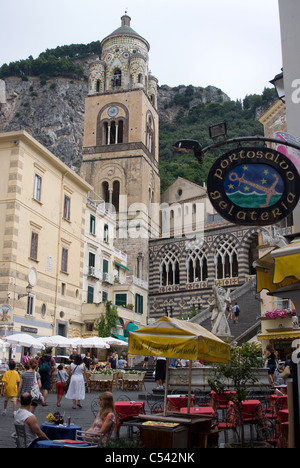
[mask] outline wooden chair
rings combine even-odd
[[[125,373],[123,376],[122,385],[122,390],[138,390],[139,388],[139,382],[136,374]]]
[[[142,390],[144,386],[144,390],[146,390],[145,381],[145,379],[147,372],[142,372],[140,375],[140,379],[138,380],[139,384],[138,383],[139,390]]]
[[[121,373],[120,371],[115,371],[113,374],[113,380],[112,384],[113,388],[117,388],[118,390],[119,386],[119,381]]]

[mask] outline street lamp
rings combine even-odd
[[[209,127],[209,132],[210,138],[214,140],[215,139],[220,136],[222,136],[225,138],[226,138],[227,130],[227,126],[226,122],[219,122],[221,123],[214,124],[210,126]]]
[[[20,299],[27,296],[28,297],[32,289],[32,287],[29,283],[26,287],[26,292],[27,290],[26,294],[18,294],[18,299]]]
[[[175,150],[180,152],[189,153],[193,151],[195,156],[198,160],[200,164],[204,161],[203,160],[204,155],[202,151],[202,147],[198,141],[196,140],[189,140],[183,139],[185,140],[180,140],[176,142],[173,146]]]
[[[279,100],[280,99],[284,104],[285,102],[285,98],[284,81],[283,72],[282,72],[278,74],[269,82],[275,87],[275,89]]]

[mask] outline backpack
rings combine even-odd
[[[40,366],[39,367],[39,371],[42,372],[49,373],[51,369],[51,357],[42,357]]]

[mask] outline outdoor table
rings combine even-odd
[[[57,440],[68,439],[75,440],[76,436],[76,431],[78,430],[82,430],[82,427],[78,425],[72,424],[70,426],[58,425],[48,423],[44,423],[42,424],[41,425],[41,429],[46,435],[49,439],[53,440]]]
[[[278,411],[282,409],[287,409],[288,407],[288,396],[286,395],[282,395],[284,396],[274,394],[270,396],[270,405],[271,407],[275,406],[277,408],[277,412]]]
[[[264,417],[262,403],[258,400],[245,400],[242,402],[243,408],[243,424],[250,424],[250,431],[251,443],[254,439],[253,428],[253,424],[259,421],[264,421]],[[236,405],[232,402],[230,402],[229,407],[227,413],[227,423],[233,424],[233,426],[241,425],[240,415],[238,413]]]
[[[287,409],[283,409],[278,412],[278,420],[282,423],[288,422],[289,418],[289,410]]]
[[[191,407],[189,413],[194,414],[200,414],[211,415],[216,416],[216,413],[213,407],[209,406],[205,406],[201,407]],[[181,414],[182,413],[188,413],[188,408],[186,407],[184,407],[180,409]]]
[[[130,420],[136,416],[140,414],[145,414],[145,401],[115,401],[115,408],[117,415],[117,424],[116,426],[117,438],[119,437],[119,433],[120,427],[124,422]]]
[[[115,409],[118,415],[121,420],[125,418],[136,416],[140,414],[145,414],[145,402],[143,401],[116,401],[115,404]]]
[[[220,409],[227,409],[231,400],[231,398],[237,393],[234,391],[226,391],[220,395],[214,391],[211,391],[211,405],[215,410]]]
[[[186,395],[168,395],[167,398],[167,410],[170,411],[177,411],[184,407],[188,407],[188,396]],[[191,399],[191,407],[193,407],[195,402],[195,398],[192,394]]]
[[[36,448],[56,448],[75,447],[89,447],[89,444],[85,442],[78,441],[78,442],[74,440],[61,440],[57,439],[59,440],[41,440],[36,442],[35,447]]]
[[[263,417],[263,410],[261,402],[258,400],[246,400],[242,402],[243,406],[243,418],[245,423],[250,423],[255,421],[258,419]],[[234,424],[239,425],[240,423],[239,419],[239,415],[233,402],[230,402],[227,415],[227,422],[230,422]]]

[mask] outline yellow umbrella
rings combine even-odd
[[[257,291],[258,293],[265,289],[271,292],[273,292],[281,288],[293,285],[299,283],[300,277],[300,241],[298,240],[288,245],[271,251],[256,262],[257,282]]]
[[[130,354],[147,355],[180,358],[191,360],[202,360],[210,362],[214,362],[227,363],[230,358],[230,346],[204,328],[197,324],[168,317],[162,317],[152,324],[129,333],[129,347],[128,351]]]
[[[193,360],[199,359],[211,362],[227,363],[230,358],[230,346],[224,342],[207,330],[199,325],[191,322],[182,321],[174,318],[162,317],[152,324],[129,333],[129,345],[128,352],[131,354],[161,356],[167,358],[167,374],[165,390],[165,400],[164,415],[166,415],[166,410],[169,376],[169,357]],[[191,378],[192,366],[190,363],[189,372],[188,405],[188,413],[190,409],[191,399]]]

